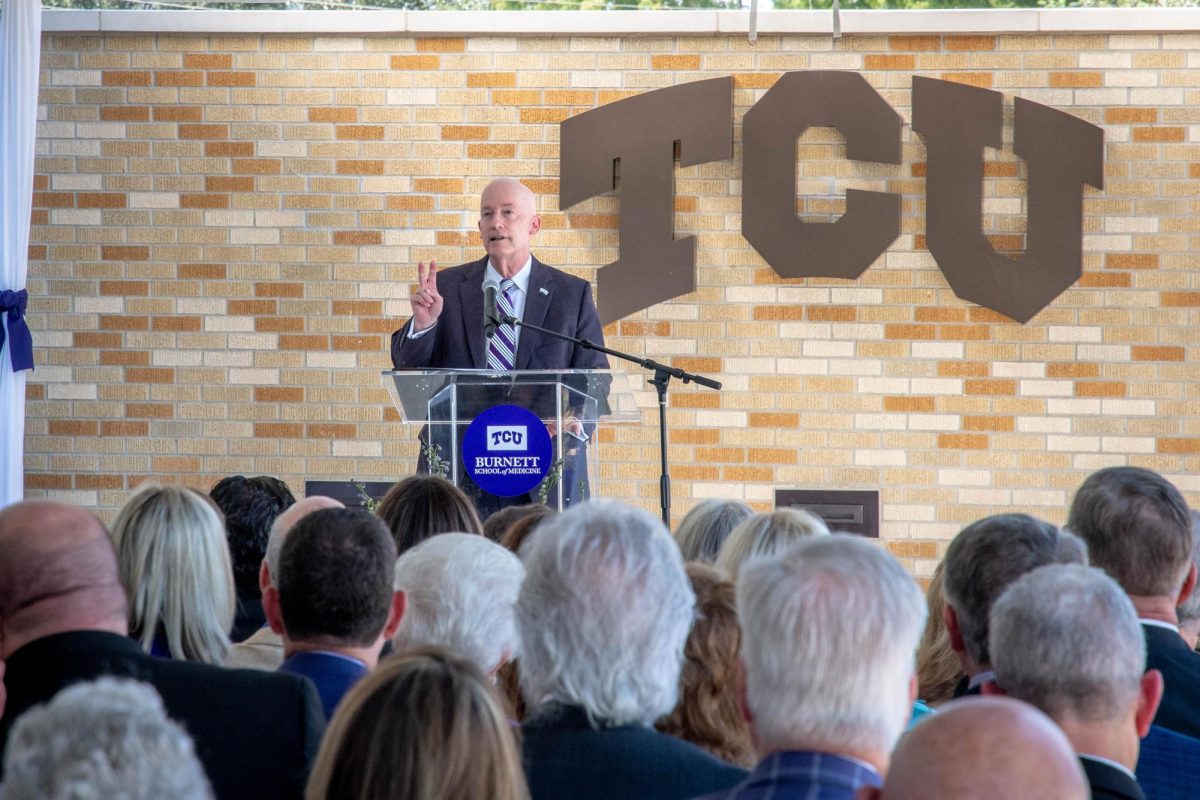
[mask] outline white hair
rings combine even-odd
[[[224,525],[214,505],[203,495],[185,487],[148,483],[137,490],[119,511],[111,529],[122,581],[129,598],[128,623],[144,650],[150,653],[155,637],[163,635],[173,659],[198,661],[221,665],[230,646],[229,635],[237,605],[229,550]]]
[[[720,549],[714,565],[736,579],[743,563],[752,557],[773,555],[784,551],[803,538],[828,535],[830,531],[822,518],[805,509],[800,508],[784,507],[769,513],[759,513],[745,519],[732,530]]]
[[[710,564],[714,563],[725,541],[737,525],[753,515],[752,508],[738,501],[713,498],[701,501],[685,515],[674,533],[674,537],[679,546],[685,562],[696,561]]]
[[[1075,565],[1054,565],[1037,568],[1012,583],[995,603],[990,613],[990,651],[998,685],[1012,696],[1027,702],[1056,718],[1066,715],[1091,722],[1115,722],[1125,717],[1136,702],[1146,665],[1145,641],[1134,606],[1119,584],[1099,569]]]
[[[779,556],[749,560],[737,580],[737,604],[747,685],[747,703],[753,714],[752,726],[766,753],[800,744],[818,744],[835,750],[864,749],[891,752],[911,713],[910,683],[915,671],[915,652],[928,613],[920,588],[891,554],[881,547],[857,536],[837,534],[804,539]]]
[[[535,715],[539,709],[553,704],[581,706],[597,725],[648,724],[675,708],[685,640],[695,615],[695,601],[678,548],[660,521],[646,512],[614,501],[593,500],[542,521],[523,550],[527,575],[517,602],[517,627],[522,640],[521,681],[523,695]]]
[[[167,718],[162,701],[151,686],[133,681],[105,677],[92,682],[76,684],[61,691],[47,704],[37,706],[23,714],[13,725],[4,758],[4,782],[0,789],[0,800],[209,800],[214,797],[190,738],[178,724]]]
[[[488,673],[519,655],[520,641],[516,631],[514,608],[526,570],[514,553],[478,534],[446,533],[434,536],[402,554],[396,561],[394,589],[406,593],[405,610],[392,642],[397,652],[428,644],[453,648]]]

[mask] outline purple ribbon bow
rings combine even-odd
[[[11,364],[14,372],[34,369],[32,336],[24,317],[28,299],[28,292],[23,289],[15,292],[8,290],[0,291],[0,315],[7,311],[7,328],[9,337]],[[5,341],[5,326],[0,323],[0,349],[2,349]]]

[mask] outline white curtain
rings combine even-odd
[[[30,220],[33,182],[41,35],[41,0],[5,0],[0,8],[0,332],[5,340],[0,349],[0,508],[23,499],[23,459],[26,371],[32,368],[32,345],[24,318]]]

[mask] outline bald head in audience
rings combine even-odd
[[[857,800],[1089,800],[1090,790],[1069,740],[1049,718],[1032,706],[1010,698],[982,697],[958,700],[921,722],[902,738],[893,755],[885,786],[880,790],[863,790]]]
[[[331,508],[345,508],[344,504],[333,498],[318,495],[301,499],[285,510],[276,518],[270,529],[266,553],[260,569],[259,583],[262,591],[275,584],[275,577],[279,571],[280,556],[287,533],[304,517],[316,511]]]
[[[85,511],[50,501],[30,501],[12,505],[0,512],[0,659],[5,659],[26,644],[51,634],[77,630],[102,630],[127,635],[125,594],[119,580],[116,558],[108,533],[100,521]]]

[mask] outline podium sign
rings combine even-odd
[[[381,374],[404,424],[422,426],[419,435],[421,451],[417,470],[448,478],[474,500],[483,513],[500,506],[494,498],[529,496],[529,502],[542,502],[561,510],[592,495],[601,457],[596,432],[601,425],[642,421],[632,377],[619,371],[582,370],[495,371],[487,370],[390,370]]]

